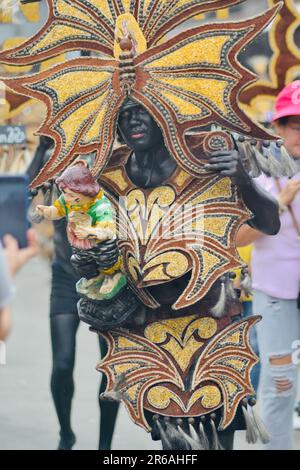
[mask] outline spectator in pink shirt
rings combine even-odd
[[[245,245],[254,241],[252,260],[253,298],[253,313],[262,315],[263,319],[257,326],[258,341],[261,359],[261,386],[259,395],[262,407],[262,417],[271,436],[271,442],[263,447],[267,449],[292,449],[293,415],[297,389],[297,368],[293,361],[293,348],[300,336],[299,290],[300,286],[300,164],[299,170],[292,178],[283,177],[277,179],[263,175],[256,181],[278,199],[279,205],[281,228],[277,235],[269,237],[247,226],[243,226],[238,237],[238,245]],[[284,88],[276,100],[276,110],[273,120],[274,132],[281,136],[290,155],[300,163],[300,81],[296,81]]]

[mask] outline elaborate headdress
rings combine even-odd
[[[0,62],[13,65],[26,65],[39,62],[69,51],[91,51],[101,56],[83,57],[67,61],[48,70],[19,78],[2,80],[14,91],[43,101],[47,107],[47,117],[37,133],[51,137],[55,142],[55,148],[52,156],[32,185],[39,186],[59,173],[79,154],[96,152],[93,174],[100,173],[107,163],[113,148],[119,109],[128,95],[145,107],[161,127],[167,147],[182,168],[194,175],[199,176],[203,173],[203,163],[190,151],[185,138],[189,131],[203,128],[211,124],[217,124],[230,131],[261,139],[271,139],[271,135],[251,120],[240,108],[238,102],[240,92],[256,78],[238,62],[238,54],[274,17],[281,5],[277,5],[254,19],[237,22],[207,24],[181,32],[174,37],[162,41],[169,32],[192,16],[241,3],[241,0],[47,0],[49,11],[48,21],[35,36],[18,47],[0,53]]]

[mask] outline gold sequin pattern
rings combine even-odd
[[[182,170],[180,170],[180,171],[176,177],[174,178],[174,182],[177,186],[181,188],[191,177],[188,173]]]
[[[148,391],[147,398],[150,404],[155,408],[159,410],[165,409],[170,405],[171,399],[179,406],[182,411],[184,411],[185,407],[182,401],[179,396],[169,389],[164,386],[157,386],[152,388]]]
[[[195,197],[191,202],[192,205],[196,205],[202,203],[207,203],[220,200],[224,200],[229,199],[234,195],[232,188],[232,181],[227,177],[218,180],[214,182],[212,186],[208,187],[208,189],[203,191],[200,195]]]
[[[118,169],[114,170],[105,172],[105,179],[107,179],[116,184],[120,191],[124,192],[127,188],[128,187],[128,183],[124,177],[122,170]]]
[[[212,337],[217,332],[217,324],[215,320],[208,317],[198,319],[196,315],[194,316],[183,317],[175,320],[165,320],[160,322],[156,322],[147,327],[144,333],[146,338],[156,344],[160,344],[173,358],[177,363],[182,371],[185,372],[189,366],[192,357],[204,343],[194,338],[194,335],[196,331],[200,337],[206,340]]]
[[[66,73],[62,73],[56,77],[46,82],[46,86],[55,91],[57,96],[59,106],[61,106],[72,97],[74,99],[85,92],[89,92],[93,89],[97,90],[102,84],[111,79],[111,73],[98,70],[90,70],[86,69],[81,71],[72,70]]]
[[[160,91],[161,95],[166,99],[180,116],[182,118],[186,118],[192,116],[203,115],[203,107],[200,105],[197,106],[190,101],[188,101],[181,97],[177,93],[173,93],[169,91]],[[183,119],[179,119],[180,121]]]
[[[56,0],[55,3],[55,9],[59,15],[66,16],[76,19],[80,19],[89,24],[93,25],[95,22],[91,17],[81,11],[80,9],[73,6],[63,0]]]
[[[204,225],[203,229],[204,231],[212,234],[218,237],[224,237],[227,231],[228,226],[232,221],[232,219],[229,215],[228,217],[224,216],[223,217],[217,216],[213,217],[206,216],[204,219],[203,223]]]
[[[155,68],[174,67],[181,67],[184,65],[196,64],[201,63],[205,63],[217,65],[221,62],[221,53],[225,43],[231,38],[227,35],[205,38],[202,37],[193,43],[189,43],[170,53],[165,57],[160,58],[156,60],[155,59],[151,61],[151,67]]]
[[[180,90],[192,93],[191,97],[200,101],[199,105],[204,105],[205,102],[213,104],[216,106],[220,113],[226,116],[229,112],[230,108],[224,99],[224,95],[228,85],[228,80],[214,79],[202,77],[196,78],[191,76],[188,81],[186,78],[175,77],[177,78],[160,78],[159,83],[170,85],[176,89],[177,87],[177,93],[180,94]],[[184,105],[183,103],[180,109],[182,115],[186,116],[191,115],[195,115],[195,105],[186,99]],[[180,96],[183,98],[183,94]]]
[[[100,96],[99,98],[93,99],[74,111],[71,115],[65,118],[60,124],[60,126],[64,133],[64,140],[66,148],[70,146],[74,139],[77,135],[82,125],[88,117],[93,116],[101,105],[104,97]]]
[[[187,257],[179,251],[177,252],[167,252],[153,258],[150,262],[146,263],[142,272],[146,273],[143,278],[144,282],[155,281],[159,281],[163,276],[164,280],[170,279],[168,280],[174,279],[180,277],[186,273],[189,269],[189,265]]]
[[[167,209],[172,205],[175,200],[175,191],[169,186],[162,186],[151,191],[147,197],[141,190],[137,189],[132,190],[126,197],[125,203],[129,218],[135,229],[143,246],[147,242],[157,226],[158,226]]]
[[[34,53],[48,47],[53,47],[53,44],[62,42],[66,40],[71,37],[77,37],[89,39],[92,37],[88,32],[84,31],[79,28],[62,25],[53,25],[45,36],[38,41],[31,49],[31,53]]]
[[[201,400],[201,404],[204,408],[209,409],[214,409],[220,405],[222,398],[221,393],[217,386],[213,385],[208,385],[202,387],[193,393],[193,394],[189,401],[188,409],[191,409],[194,404],[199,400]]]

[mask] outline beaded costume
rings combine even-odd
[[[248,399],[253,393],[249,374],[257,359],[249,343],[249,329],[259,318],[238,319],[241,310],[228,273],[242,264],[235,247],[236,232],[252,216],[232,179],[205,172],[204,166],[211,151],[238,147],[251,164],[257,163],[255,149],[249,150],[251,138],[275,140],[274,136],[250,119],[239,106],[239,93],[256,78],[238,62],[238,53],[271,22],[280,8],[278,4],[256,18],[239,22],[209,23],[170,36],[172,30],[193,16],[242,3],[237,0],[48,0],[49,13],[48,21],[37,34],[19,47],[0,53],[0,61],[7,64],[28,65],[75,50],[91,51],[91,56],[73,59],[36,74],[3,81],[14,91],[42,101],[47,105],[47,118],[37,133],[53,138],[55,145],[53,154],[33,183],[37,188],[67,167],[77,155],[95,152],[94,175],[100,176],[105,193],[117,209],[119,247],[128,281],[123,300],[128,307],[126,315],[114,313],[110,303],[101,317],[102,304],[82,298],[79,309],[80,315],[106,338],[109,352],[98,368],[107,375],[108,384],[105,396],[123,401],[132,419],[156,438],[162,439],[164,448],[176,448],[176,440],[182,438],[186,449],[198,449],[207,447],[206,435],[216,444],[216,426],[221,432],[233,426],[237,412],[242,409],[246,420],[254,420],[247,412]],[[144,107],[160,127],[166,148],[177,163],[177,169],[163,185],[148,189],[137,187],[126,174],[126,165],[130,152],[123,147],[113,151],[120,108],[128,97]],[[232,295],[221,316],[213,318],[209,294],[219,278]],[[163,303],[156,294],[158,285],[163,294],[164,285],[186,278],[186,285],[171,305]],[[221,130],[206,130],[212,125],[221,126]]]

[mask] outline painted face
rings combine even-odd
[[[131,148],[136,151],[147,150],[160,145],[163,144],[163,136],[160,129],[154,120],[145,108],[138,104],[125,110],[121,110],[118,123],[119,131],[125,143]]]
[[[300,159],[300,116],[290,116],[286,125],[281,125],[277,122],[274,123],[275,132],[281,136],[284,141],[284,144],[288,152],[292,157],[296,159]]]
[[[90,196],[86,196],[76,192],[72,191],[68,188],[62,188],[61,191],[64,197],[67,204],[74,205],[84,205],[90,202],[92,198]]]

